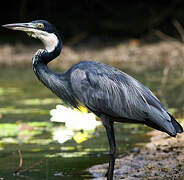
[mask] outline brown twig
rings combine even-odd
[[[32,168],[40,164],[44,161],[48,160],[48,158],[45,158],[37,162],[26,168],[21,171],[22,173],[27,171]]]
[[[180,23],[178,22],[180,21],[175,20],[174,19],[173,24],[177,30],[180,35],[182,42],[184,42],[184,29]]]
[[[16,150],[18,151],[19,159],[19,165],[13,174],[13,175],[17,176],[15,175],[19,175],[21,167],[22,167],[23,161],[20,149]]]
[[[22,167],[23,161],[22,157],[21,152],[22,151],[18,150],[19,160],[19,165],[13,174],[15,176],[23,177],[30,178],[25,176],[20,175],[20,172],[23,173],[40,164],[44,161],[46,161],[46,171],[48,168],[48,158],[46,157],[42,159],[41,160],[36,162],[28,167],[20,171],[20,170]],[[48,178],[48,173],[47,171],[46,178],[47,180]],[[55,154],[55,152],[54,152],[50,154]]]
[[[20,149],[16,150],[18,151],[19,159],[19,165],[13,174],[15,176],[20,175],[20,172],[22,173],[25,172],[34,167],[37,165],[41,164],[44,160],[47,162],[48,158],[45,158],[39,161],[24,169],[20,171],[21,168],[22,168],[23,161]]]
[[[171,41],[169,40],[174,41],[179,41],[179,40],[168,35],[158,30],[154,30],[155,35],[164,40]]]
[[[158,30],[154,30],[155,35],[164,40],[170,40],[175,41],[184,42],[184,29],[180,22],[176,20],[175,21],[174,19],[173,24],[178,32],[181,38],[181,40],[168,35]]]

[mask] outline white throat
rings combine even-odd
[[[45,48],[48,52],[52,52],[56,47],[57,46],[59,41],[57,37],[54,33],[50,33],[43,31],[38,30],[36,29],[32,29],[32,32],[30,34],[32,37],[40,39],[44,44]]]
[[[58,44],[58,40],[57,36],[53,33],[46,33],[47,35],[40,38],[44,44],[45,48],[48,52],[52,52],[56,47]]]

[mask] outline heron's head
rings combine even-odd
[[[14,30],[23,31],[27,33],[28,35],[41,40],[44,44],[47,51],[50,52],[54,50],[58,44],[60,40],[60,38],[57,31],[55,27],[47,21],[45,20],[38,20],[27,23],[16,23],[3,25],[3,27]]]

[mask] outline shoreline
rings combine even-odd
[[[115,44],[103,44],[99,45],[98,42],[88,42],[84,44],[79,44],[75,46],[64,45],[61,55],[58,57],[50,64],[52,67],[56,67],[62,69],[62,70],[67,69],[74,64],[82,60],[92,60],[111,65],[120,69],[135,69],[137,73],[147,69],[157,68],[161,66],[166,67],[171,69],[176,68],[183,67],[184,63],[183,61],[184,53],[184,47],[182,43],[175,41],[160,41],[153,43],[145,43],[140,40],[136,39],[129,39],[129,40]],[[29,67],[32,63],[32,58],[35,53],[38,49],[43,48],[41,45],[35,44],[29,45],[25,45],[21,43],[14,44],[0,44],[0,66],[26,67],[27,66]]]
[[[120,179],[129,180],[163,180],[167,179],[178,180],[184,180],[184,144],[182,143],[184,139],[184,133],[178,134],[176,138],[170,137],[165,133],[154,130],[147,133],[152,136],[149,143],[146,143],[143,147],[139,148],[134,148],[126,155],[120,158],[118,157],[116,158],[114,174],[114,179],[116,180]],[[95,165],[88,169],[90,173],[94,176],[94,180],[105,180],[104,176],[108,167],[108,163],[99,165]]]

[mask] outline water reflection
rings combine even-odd
[[[54,140],[60,143],[63,143],[71,139],[73,139],[71,138],[75,135],[74,134],[73,130],[68,129],[61,126],[61,127],[56,128],[53,132],[53,140]]]
[[[51,116],[51,121],[56,122],[61,122],[65,123],[65,126],[70,129],[77,130],[93,130],[102,123],[99,121],[96,120],[96,116],[92,113],[88,113],[88,110],[84,107],[80,107],[80,110],[74,109],[67,107],[66,107],[62,105],[58,105],[57,104],[56,109],[51,110],[50,113],[52,117]]]
[[[64,143],[72,139],[77,143],[81,143],[87,140],[92,137],[96,127],[102,123],[96,120],[96,116],[92,113],[88,113],[87,109],[83,107],[80,107],[80,110],[73,109],[61,105],[57,105],[55,109],[50,110],[51,118],[51,122],[24,122],[19,121],[15,123],[6,123],[0,124],[0,131],[1,143],[9,143],[20,144],[27,143],[48,144],[54,141],[53,140],[59,143]],[[8,108],[0,108],[0,112],[4,114],[8,114],[12,113],[15,114],[19,113],[23,114],[26,112],[30,112],[34,113],[35,111],[31,108],[25,110],[23,109],[19,110],[15,108],[6,107]],[[42,132],[51,134],[52,139],[50,138],[42,138]],[[57,126],[53,123],[52,122],[57,122]],[[59,124],[58,126],[58,122],[62,122]]]
[[[52,126],[52,124],[51,123],[43,122],[31,122],[27,123],[17,122],[16,124],[8,123],[4,123],[0,124],[0,145],[9,143],[12,144],[18,144],[20,145],[24,143],[30,144],[34,143],[39,144],[47,144],[51,142],[53,140],[51,139],[47,139],[39,137],[39,135],[41,136],[43,132],[49,132],[48,128]],[[39,138],[34,138],[37,136]]]
[[[53,137],[55,141],[56,139],[59,143],[63,143],[73,138],[77,143],[81,143],[92,137],[92,134],[97,126],[101,125],[101,122],[96,120],[96,116],[92,113],[88,113],[88,110],[84,107],[80,106],[79,109],[73,109],[69,107],[66,107],[62,105],[58,105],[57,104],[56,109],[52,109],[50,112],[51,118],[50,120],[53,122],[59,122],[64,123],[65,127],[61,126],[58,128],[53,132]]]

